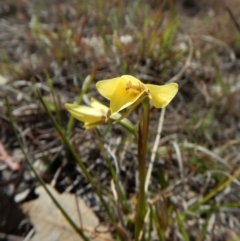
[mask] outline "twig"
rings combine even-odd
[[[5,162],[8,167],[13,171],[16,171],[20,169],[20,164],[15,162],[13,162],[11,157],[7,152],[1,142],[0,143],[0,161]]]
[[[14,235],[9,234],[1,232],[0,233],[0,240],[10,240],[19,241],[23,241],[26,240],[22,237],[21,237]]]
[[[115,167],[116,175],[116,182],[117,192],[114,183],[114,181],[111,181],[111,185],[113,193],[117,206],[117,210],[119,219],[121,223],[121,226],[124,227],[124,219],[121,212],[120,204],[117,193],[120,192],[120,181],[119,177],[120,173],[120,169],[119,168],[117,159],[115,155],[112,151],[109,145],[105,145],[105,147],[112,158]]]
[[[223,41],[215,38],[211,36],[207,35],[202,35],[201,38],[202,39],[205,41],[216,44],[219,46],[222,46],[226,48],[229,52],[229,56],[232,62],[234,62],[236,59],[235,53],[234,52],[230,46]]]
[[[145,191],[147,194],[151,176],[153,165],[155,160],[157,148],[159,144],[161,134],[164,118],[165,112],[165,108],[163,108],[160,115],[158,128],[156,137],[155,142],[153,147],[148,170],[146,178],[145,187]],[[174,82],[179,80],[179,79],[183,74],[186,70],[190,64],[192,59],[193,53],[193,44],[191,39],[187,36],[184,37],[187,38],[189,45],[189,53],[186,61],[184,65],[180,71],[166,83],[169,83]]]
[[[35,229],[33,227],[26,236],[23,241],[27,241],[31,240],[31,238],[34,234],[35,233]],[[16,239],[16,241],[17,241],[17,240]]]
[[[240,33],[240,26],[232,12],[230,8],[228,7],[230,6],[225,6],[225,7],[231,18],[235,26]]]
[[[229,178],[233,177],[232,176],[232,175],[224,171],[218,170],[211,170],[206,173],[209,173],[211,175],[215,173],[220,174],[221,174],[228,177]],[[232,182],[236,184],[236,185],[240,186],[240,181],[238,181],[237,179]]]
[[[30,168],[49,196],[53,202],[69,223],[72,227],[80,236],[84,241],[89,241],[89,240],[83,232],[75,223],[58,201],[49,189],[45,183],[42,178],[38,173],[34,167],[32,163],[32,161],[27,153],[25,148],[23,144],[24,144],[21,140],[19,136],[13,120],[13,117],[12,112],[10,108],[9,102],[7,96],[5,96],[5,100],[7,109],[7,112],[9,116],[9,120],[11,124],[11,126],[14,132],[15,136],[24,155]],[[61,133],[62,135],[60,136],[66,139],[64,141],[68,142],[67,141],[67,140],[65,136]],[[48,112],[48,114],[50,113],[48,109],[47,110],[46,105],[44,105],[44,106]],[[50,118],[52,118],[51,120],[53,120],[52,115]],[[69,148],[70,146],[70,144],[68,143]],[[40,100],[43,101],[43,99]],[[58,127],[60,130],[59,126]]]
[[[172,143],[176,152],[178,162],[180,173],[181,179],[185,178],[184,177],[183,169],[183,165],[181,153],[179,146],[177,143],[178,142],[173,141]]]
[[[157,150],[161,135],[163,124],[164,119],[165,111],[166,108],[163,108],[161,112],[160,119],[159,117],[159,122],[157,132],[156,138],[154,144],[151,155],[149,167],[147,173],[145,184],[145,193],[149,192],[148,191],[149,184],[154,162],[155,160]]]
[[[81,209],[81,207],[78,201],[78,198],[76,194],[74,195],[75,199],[75,202],[78,214],[80,226],[82,227],[83,225],[82,214],[81,216],[82,213],[80,209]]]
[[[67,164],[65,159],[64,161],[61,165],[57,170],[54,175],[50,185],[53,187],[55,187],[55,186],[57,182],[57,180],[61,173],[63,169],[66,165]]]
[[[144,218],[144,225],[148,222],[149,218],[150,212],[151,211],[149,207],[148,208]],[[144,233],[144,229],[142,229],[139,235],[138,240],[139,241],[141,240]]]
[[[230,165],[227,163],[219,156],[213,152],[202,146],[191,143],[185,143],[184,142],[183,147],[189,148],[193,148],[199,151],[208,155],[213,158],[213,159],[219,163],[220,163],[226,167],[226,168],[230,169]]]

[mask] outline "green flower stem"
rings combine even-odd
[[[137,142],[137,131],[135,127],[126,119],[123,119],[118,122],[122,127],[123,127],[130,133],[134,136],[134,137]]]
[[[145,190],[146,168],[146,159],[147,147],[148,139],[149,117],[149,101],[150,100],[146,99],[142,101],[143,107],[143,117],[139,124],[138,148],[138,160],[139,182],[139,193],[136,213],[135,224],[135,228],[134,232],[135,240],[136,241],[139,239],[140,232],[142,231],[144,223],[144,219],[146,211],[146,203]]]
[[[98,187],[97,184],[92,177],[78,155],[75,150],[72,146],[60,127],[52,115],[38,90],[37,93],[42,104],[49,118],[61,137],[63,141],[74,157],[82,171],[96,193],[104,207],[111,221],[114,222],[114,217],[108,205],[104,199],[101,192]]]
[[[32,162],[26,152],[21,140],[20,139],[15,126],[14,123],[9,103],[7,97],[5,97],[8,114],[11,125],[18,142],[23,153],[28,163],[30,168],[39,182],[43,187],[53,202],[57,207],[69,223],[72,227],[80,236],[84,241],[89,241],[89,240],[85,235],[83,231],[78,227],[65,210],[53,195],[49,190],[41,177],[36,171],[32,163]]]

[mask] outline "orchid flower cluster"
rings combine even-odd
[[[90,106],[71,104],[65,104],[66,108],[71,114],[72,116],[81,121],[84,122],[84,126],[87,130],[95,128],[97,125],[107,123],[113,123],[118,122],[132,132],[138,145],[138,177],[139,181],[138,192],[138,199],[135,214],[135,222],[134,232],[135,240],[140,240],[141,232],[144,226],[144,221],[146,213],[146,195],[145,191],[146,169],[146,161],[148,141],[149,117],[149,100],[151,101],[153,106],[157,108],[162,108],[168,105],[177,93],[178,89],[178,84],[174,83],[171,83],[161,86],[143,83],[135,77],[128,75],[123,75],[123,76],[111,79],[104,80],[97,82],[96,87],[100,94],[110,101],[110,106],[108,107],[93,98],[91,100]],[[139,122],[138,133],[132,128],[128,128],[124,122],[128,121],[125,117],[131,113],[140,103],[142,103],[143,111],[142,117],[141,117]],[[127,110],[121,114],[119,112],[126,108]]]
[[[178,83],[171,83],[159,86],[160,85],[145,84],[136,78],[130,75],[123,75],[123,76],[110,79],[104,80],[97,82],[96,87],[100,94],[110,101],[110,106],[108,107],[99,102],[95,98],[91,98],[90,106],[79,105],[66,103],[65,106],[72,116],[78,120],[84,122],[84,126],[86,130],[93,129],[98,125],[110,122],[118,121],[124,118],[138,105],[146,98],[149,98],[151,101],[153,106],[157,108],[162,108],[168,105],[177,93],[178,89]],[[122,115],[118,112],[128,107],[130,108],[124,113]]]

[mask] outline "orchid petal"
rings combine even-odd
[[[143,90],[142,92],[134,90],[127,89],[126,87],[127,83],[127,79],[123,78],[122,77],[122,81],[120,82],[112,96],[110,104],[110,109],[112,114],[114,114],[129,106],[135,102],[143,93]]]
[[[92,123],[99,121],[101,121],[103,117],[103,114],[99,111],[91,107],[85,106],[81,106],[76,104],[72,104],[66,103],[65,106],[66,108],[70,113],[73,117],[83,122],[87,122]]]
[[[123,79],[128,82],[130,81],[133,85],[143,84],[141,81],[134,77],[130,75],[124,75],[119,78]]]
[[[104,122],[100,121],[98,122],[92,123],[88,122],[90,123],[86,122],[84,123],[84,127],[86,130],[90,130],[93,129]]]
[[[109,108],[101,103],[102,102],[97,101],[96,99],[92,97],[90,101],[90,105],[96,110],[97,110],[104,115],[108,112]]]
[[[106,98],[107,99],[111,99],[112,96],[116,89],[118,85],[122,80],[121,77],[117,77],[117,78],[110,79],[99,81],[96,83],[96,87],[100,94]]]
[[[158,108],[162,108],[166,106],[167,106],[177,93],[178,89],[178,84],[176,83],[172,83],[168,84],[161,86],[149,84],[144,85],[148,88],[148,89],[150,92],[150,98],[154,107]]]

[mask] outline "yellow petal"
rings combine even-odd
[[[140,84],[143,84],[141,81],[134,77],[130,75],[124,75],[119,78],[121,78],[128,82],[130,82],[134,85],[136,86]]]
[[[146,84],[146,86],[150,92],[150,98],[154,107],[158,108],[162,108],[168,105],[172,99],[173,99],[176,94],[178,90],[178,84],[176,83],[172,83],[161,86],[149,84]]]
[[[65,106],[66,108],[70,113],[73,117],[83,122],[87,122],[92,123],[97,122],[103,120],[103,114],[97,110],[91,107],[85,106],[81,106],[76,104],[72,104],[66,103]]]
[[[100,122],[90,123],[86,122],[84,123],[84,127],[86,130],[90,130],[93,129],[104,122],[100,121]]]
[[[142,89],[144,86],[141,81],[140,81],[136,78],[130,75],[123,75],[123,76],[111,79],[99,81],[96,83],[96,87],[98,91],[99,91],[101,95],[110,100],[119,85],[119,83],[124,83],[125,87],[124,85],[125,90],[128,86],[127,83],[131,82],[132,86],[140,86]]]
[[[119,77],[115,78],[106,80],[99,81],[96,83],[96,87],[98,91],[99,91],[101,95],[108,99],[111,99],[112,95],[115,91],[119,83],[122,80],[121,77]]]
[[[130,76],[122,76],[120,81],[110,100],[110,108],[112,115],[116,113],[129,106],[137,100],[144,92],[143,90],[131,89],[132,88],[128,89],[127,87],[127,84],[129,80],[130,79],[131,83],[136,87],[138,87],[140,81],[131,76],[130,75],[131,78],[127,78]]]
[[[95,109],[102,113],[103,113],[104,116],[106,116],[108,112],[109,108],[101,103],[102,102],[97,101],[96,99],[92,97],[90,101],[91,102],[90,105]]]

